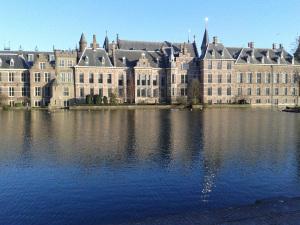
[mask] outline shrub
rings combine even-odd
[[[98,95],[95,95],[94,98],[94,104],[99,105],[103,104],[102,103],[102,97]]]
[[[115,105],[113,104],[117,104],[117,98],[116,94],[112,93],[110,99],[110,104]]]
[[[23,104],[18,102],[19,103],[15,103],[15,107],[23,107]]]
[[[187,101],[185,97],[179,96],[181,97],[177,97],[177,99],[176,99],[178,104],[181,105],[187,105]]]
[[[86,104],[90,104],[89,105],[93,104],[93,97],[91,95],[87,95],[86,98]]]
[[[103,98],[103,103],[104,105],[108,105],[108,99],[105,95]]]

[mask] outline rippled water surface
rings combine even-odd
[[[290,114],[264,109],[208,109],[203,112],[153,110],[86,112],[59,112],[50,114],[46,112],[0,112],[0,224],[60,224],[114,224],[139,220],[148,217],[214,208],[251,203],[257,199],[281,196],[300,196],[300,114]]]

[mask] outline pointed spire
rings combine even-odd
[[[206,51],[205,50],[209,43],[209,38],[207,28],[205,28],[205,30],[202,43],[201,48],[202,51]]]
[[[84,33],[82,33],[79,43],[87,43]]]
[[[79,51],[82,52],[83,52],[86,47],[87,47],[87,43],[84,33],[82,33],[79,43]]]
[[[106,30],[106,34],[104,42],[103,47],[106,51],[108,54],[109,50],[109,41],[107,33],[107,32]]]

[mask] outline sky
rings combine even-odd
[[[0,47],[1,51],[5,46],[10,46],[12,50],[17,50],[21,44],[23,50],[34,50],[36,46],[41,50],[61,49],[74,49],[79,40],[81,33],[85,33],[88,42],[92,42],[92,35],[96,33],[98,42],[102,45],[107,30],[110,41],[115,40],[118,33],[120,39],[132,40],[186,42],[190,32],[190,40],[196,35],[196,41],[200,47],[205,27],[205,18],[208,18],[207,26],[210,38],[217,36],[222,43],[229,47],[246,47],[248,42],[253,41],[256,47],[271,47],[272,43],[282,43],[287,50],[291,51],[295,43],[296,37],[300,35],[300,0],[294,0],[189,0],[106,0],[14,0],[0,0],[1,5],[0,18]]]

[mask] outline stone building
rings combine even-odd
[[[210,43],[207,29],[205,31],[199,54],[195,40],[181,43],[132,41],[117,39],[111,43],[106,35],[103,46],[98,45],[95,34],[90,46],[82,33],[79,43],[79,48],[74,50],[55,50],[51,52],[27,51],[0,51],[0,93],[6,104],[13,105],[17,103],[28,104],[32,107],[44,107],[63,108],[71,105],[85,103],[87,95],[98,95],[110,99],[113,95],[119,103],[140,104],[166,104],[187,103],[196,100],[203,104],[248,103],[258,105],[294,105],[298,103],[299,89],[300,59],[300,43],[294,55],[289,54],[282,45],[277,46],[273,44],[272,48],[256,48],[253,42],[249,43],[247,48],[235,47],[226,47],[215,36]]]

